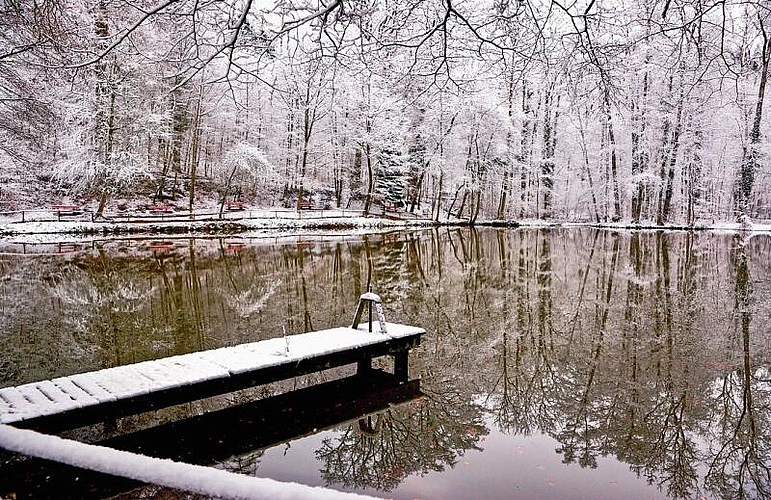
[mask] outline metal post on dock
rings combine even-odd
[[[368,308],[368,331],[372,332],[373,315],[372,311],[373,303],[376,313],[380,328],[380,333],[385,334],[387,333],[384,315],[382,306],[382,302],[380,298],[376,293],[368,292],[360,296],[359,302],[353,323],[352,328],[357,329],[361,321],[365,306]]]
[[[374,304],[380,328],[380,333],[385,334],[386,330],[385,320],[380,297],[372,292],[368,292],[360,296],[359,302],[352,326],[353,329],[357,329],[361,321],[366,306],[368,313],[368,331],[373,332],[373,314],[372,309]],[[372,360],[370,356],[359,360],[357,372],[362,375],[369,373],[372,368]]]

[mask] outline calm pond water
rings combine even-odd
[[[247,451],[226,459],[212,457],[217,466],[255,475],[393,498],[771,498],[771,238],[759,234],[747,240],[731,234],[707,233],[618,232],[588,229],[442,230],[359,235],[209,240],[124,240],[61,247],[4,245],[0,250],[0,385],[7,386],[84,371],[345,324],[351,321],[358,297],[370,286],[384,299],[387,320],[422,326],[428,331],[422,346],[411,354],[410,374],[420,377],[424,397],[392,407],[369,418],[370,427],[352,421],[268,448]],[[205,402],[80,433],[80,438],[98,440],[111,433],[209,410]],[[176,494],[146,487],[123,495],[174,498]]]

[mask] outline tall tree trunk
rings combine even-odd
[[[685,184],[684,188],[686,201],[686,221],[689,226],[693,226],[696,219],[696,207],[701,198],[701,184],[703,161],[702,157],[703,137],[703,133],[701,119],[699,115],[695,116],[691,115],[689,128],[692,130],[693,138],[690,150],[687,155],[688,161],[685,170],[684,178]],[[700,113],[696,111],[693,113]]]
[[[443,185],[443,181],[444,173],[440,171],[439,176],[436,200],[436,206],[434,214],[434,221],[438,223],[440,215]]]
[[[333,191],[336,208],[340,208],[342,200],[343,180],[343,153],[345,146],[345,137],[340,139],[341,135],[339,131],[337,113],[332,112],[332,149]]]
[[[671,144],[671,140],[670,136],[672,124],[670,115],[668,110],[665,110],[662,126],[662,137],[660,149],[659,168],[659,173],[658,173],[660,184],[658,191],[656,213],[656,223],[661,226],[664,220],[663,213],[663,206],[664,192],[666,184],[667,167],[669,163]],[[671,95],[673,88],[673,81],[674,77],[672,74],[669,79],[667,98],[671,100]]]
[[[362,160],[362,148],[357,146],[354,152],[353,161],[348,173],[350,197],[349,198],[349,206],[353,199],[358,199],[361,195],[361,182]]]
[[[504,220],[506,216],[506,211],[509,193],[511,189],[511,180],[513,176],[512,172],[513,168],[512,161],[514,158],[513,119],[514,115],[514,99],[515,79],[514,77],[515,65],[511,63],[511,70],[507,77],[507,106],[508,126],[506,136],[506,157],[503,162],[503,169],[497,216],[497,220]],[[512,62],[514,57],[512,53]]]
[[[641,217],[644,192],[644,184],[641,178],[643,174],[647,169],[648,157],[647,152],[641,144],[643,138],[646,130],[646,117],[647,99],[649,83],[649,73],[646,71],[643,77],[643,84],[642,95],[639,101],[632,101],[631,157],[631,169],[633,184],[633,189],[631,203],[631,214],[633,223],[639,223]]]
[[[195,197],[195,193],[200,149],[200,142],[202,130],[201,124],[202,114],[202,92],[203,86],[199,90],[199,94],[195,112],[194,123],[193,136],[191,148],[190,175],[188,192],[188,208],[192,214]]]
[[[284,197],[286,202],[290,192],[290,180],[292,177],[292,158],[294,153],[295,117],[295,100],[290,100],[290,105],[287,114],[285,149],[284,174],[285,183],[284,186]],[[294,188],[294,181],[291,184]]]
[[[554,111],[554,117],[552,120],[552,110],[554,98],[553,93],[553,84],[544,92],[544,109],[543,146],[543,159],[541,162],[541,169],[543,209],[542,216],[545,218],[551,218],[552,214],[552,203],[554,180],[554,174],[555,164],[554,159],[557,137],[556,132],[557,122],[559,115],[559,95],[556,101],[556,108]]]
[[[612,116],[609,98],[606,92],[604,102],[604,107],[606,122],[608,137],[608,143],[610,158],[610,165],[611,185],[613,200],[613,212],[611,220],[615,222],[621,220],[621,204],[618,177],[618,172],[616,144]]]
[[[657,223],[660,225],[668,222],[671,214],[671,203],[673,195],[673,184],[677,159],[680,143],[680,138],[682,130],[682,116],[684,100],[684,85],[681,81],[679,98],[675,121],[669,154],[669,159],[662,205],[660,212],[661,220]]]
[[[371,209],[374,186],[374,173],[372,163],[371,147],[369,143],[366,143],[364,148],[366,161],[367,173],[367,190],[364,208],[364,215],[368,215]],[[369,130],[369,120],[367,127]]]
[[[532,124],[532,107],[531,100],[533,95],[533,91],[529,89],[525,80],[522,89],[522,110],[523,116],[521,133],[519,162],[520,170],[520,217],[523,218],[526,214],[528,195],[527,197],[528,180],[531,156],[531,151],[532,137],[535,133]]]
[[[108,54],[95,65],[96,81],[95,95],[96,99],[95,127],[93,141],[94,161],[98,162],[102,173],[100,177],[100,198],[95,216],[102,217],[110,191],[113,187],[109,179],[111,166],[115,127],[114,123],[116,91],[114,84],[114,78],[115,64],[113,60],[113,56]],[[109,30],[107,7],[104,1],[100,1],[97,7],[97,13],[94,27],[100,48],[106,47]]]
[[[582,150],[584,167],[589,189],[591,196],[594,218],[597,223],[601,222],[601,218],[594,186],[594,183],[588,153],[588,146],[586,141],[585,130],[580,113],[578,117],[579,123],[579,130],[581,138],[581,146]]]
[[[771,56],[771,39],[764,25],[764,21],[759,14],[758,19],[763,39],[761,58],[761,71],[754,116],[749,135],[749,144],[744,150],[739,175],[735,199],[735,210],[739,218],[743,220],[749,217],[749,202],[753,187],[755,174],[759,166],[759,158],[760,130],[762,119],[764,96],[768,77],[769,63]]]

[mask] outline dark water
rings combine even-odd
[[[249,474],[398,498],[771,498],[771,240],[762,234],[748,239],[721,233],[640,233],[571,229],[471,230],[444,229],[386,234],[286,238],[278,240],[173,240],[169,246],[152,240],[92,243],[65,255],[38,255],[58,247],[26,247],[34,256],[0,255],[0,338],[3,348],[0,385],[4,386],[133,362],[349,323],[358,297],[370,286],[384,299],[387,320],[423,326],[428,333],[421,347],[411,355],[410,373],[420,376],[425,397],[373,416],[376,425],[365,433],[355,421],[266,450],[256,450],[219,462],[219,466]],[[190,404],[186,411],[194,413],[207,408]]]

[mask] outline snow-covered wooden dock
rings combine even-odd
[[[0,446],[48,460],[14,460],[0,466],[0,499],[12,492],[19,498],[59,499],[66,490],[66,498],[112,498],[139,486],[133,481],[113,479],[103,475],[54,465],[49,460],[80,466],[90,462],[90,469],[146,482],[154,482],[218,497],[227,497],[236,482],[224,477],[226,487],[218,489],[199,467],[253,454],[258,451],[348,423],[361,427],[383,412],[423,397],[418,378],[401,384],[392,374],[373,369],[366,378],[354,375],[237,405],[116,435],[105,440],[89,443],[99,448],[89,450],[70,442],[54,441],[55,446],[66,445],[68,449],[57,450],[48,444],[51,440],[40,435],[11,441],[7,426],[0,425]],[[257,498],[279,498],[259,484],[254,486],[263,494]],[[123,454],[112,463],[109,458],[117,450],[130,454],[128,461]],[[164,463],[158,464],[157,459],[173,460],[175,470],[168,469]],[[317,491],[308,491],[302,498],[321,498]],[[140,464],[148,460],[156,460],[149,467]],[[72,448],[80,450],[80,457],[72,455]],[[292,485],[282,485],[285,492]],[[30,431],[15,428],[20,433]]]
[[[359,371],[367,371],[373,357],[389,355],[394,357],[394,372],[399,379],[407,380],[407,357],[409,350],[418,345],[425,331],[417,327],[383,322],[378,296],[365,293],[354,323],[357,327],[340,327],[182,355],[73,375],[0,389],[0,422],[17,426],[52,430],[78,427],[109,418],[138,413],[233,391],[357,362]],[[359,325],[363,302],[375,296],[380,320]]]

